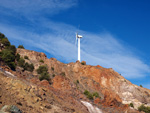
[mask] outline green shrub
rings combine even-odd
[[[40,74],[45,73],[43,72],[48,72],[48,68],[44,65],[40,66],[39,67],[37,70],[37,73]]]
[[[93,99],[93,96],[89,91],[85,90],[84,93],[85,94],[87,98],[92,99]]]
[[[0,53],[1,60],[8,66],[13,70],[15,70],[16,66],[15,61],[16,55],[15,57],[16,51],[16,47],[14,45],[10,45],[10,43],[8,39],[6,38],[4,34],[0,33],[0,38],[1,40],[0,41],[5,47]]]
[[[65,72],[61,72],[61,74],[59,75],[65,76]]]
[[[33,64],[29,64],[26,62],[23,67],[25,71],[26,70],[32,72],[33,72],[34,68],[34,65]]]
[[[89,91],[85,90],[84,93],[85,94],[87,98],[92,99],[93,99],[93,96]]]
[[[138,110],[141,111],[145,112],[146,113],[150,113],[150,107],[147,107],[142,104],[139,108],[138,106]]]
[[[133,103],[130,103],[129,106],[134,108],[134,107]]]
[[[8,39],[6,38],[2,38],[1,43],[5,46],[10,46],[10,43]]]
[[[54,67],[51,67],[51,70],[54,71]]]
[[[16,66],[15,62],[10,62],[6,64],[13,70],[14,72],[16,68]]]
[[[20,58],[20,54],[17,53],[16,58],[16,59],[18,62]]]
[[[23,68],[24,68],[24,66],[25,60],[22,58],[20,58],[18,62],[18,65]]]
[[[12,51],[8,49],[4,49],[3,51],[2,49],[1,56],[2,60],[6,63],[13,62],[15,61],[15,56]]]
[[[4,46],[4,49],[0,52],[0,56],[1,60],[13,70],[15,70],[16,66],[15,60],[19,61],[20,57],[20,56],[18,53],[16,56],[16,49],[15,45],[11,45],[9,41],[5,36],[4,34],[0,33],[0,44],[1,42]]]
[[[86,96],[88,98],[93,100],[93,97],[101,98],[97,92],[92,93],[94,94],[91,93],[87,90],[85,90],[84,93]]]
[[[79,84],[79,80],[76,80],[76,83]]]
[[[44,79],[48,81],[50,81],[50,77],[48,73],[48,68],[47,67],[43,65],[44,66],[39,66],[38,70],[37,68],[37,73],[40,74],[39,78],[40,80],[44,80]]]
[[[29,66],[30,65],[26,62],[23,67],[25,69],[23,70],[28,70]]]
[[[87,90],[85,90],[84,93],[86,95],[88,95],[90,92]]]
[[[41,59],[40,62],[43,63],[45,62]]]
[[[53,74],[52,77],[55,77],[55,74]]]
[[[141,84],[140,87],[143,87]]]
[[[28,56],[24,56],[24,59],[29,59]]]
[[[34,66],[35,65],[31,64],[30,63],[28,71],[33,72],[34,68]]]
[[[15,66],[16,68],[15,63],[15,57],[14,53],[10,50],[9,49],[5,49],[1,51],[0,56],[2,60],[3,61],[4,61],[6,65],[7,65],[13,70],[15,70]]]
[[[86,62],[84,61],[81,62],[82,65],[86,65]]]
[[[25,49],[23,45],[19,45],[18,48]]]
[[[0,39],[5,38],[5,35],[4,34],[0,32]]]
[[[96,92],[95,93],[94,91],[93,96],[100,98],[99,94]]]
[[[49,74],[45,72],[43,74],[42,72],[40,76],[39,77],[40,81],[45,80],[49,81],[50,79]]]
[[[16,49],[15,45],[11,45],[8,47],[9,51],[10,49],[15,56],[16,53]]]
[[[88,98],[92,100],[93,100],[93,96],[90,92],[88,96],[87,94],[87,98]]]
[[[20,55],[18,53],[17,56],[18,57],[17,60],[18,60],[18,66],[22,67],[23,69],[31,72],[33,72],[34,69],[34,65],[33,64],[29,64],[29,63],[25,62],[25,60],[23,58],[20,58]],[[19,60],[18,59],[19,59]]]

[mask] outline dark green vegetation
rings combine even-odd
[[[45,62],[41,59],[40,62],[43,63]]]
[[[37,68],[37,73],[40,74],[46,72],[48,72],[48,70],[47,66],[43,65],[41,66],[39,66],[38,70]]]
[[[94,96],[98,98],[100,97],[98,93],[96,92],[94,92],[93,95]]]
[[[24,56],[24,59],[29,59],[28,56]]]
[[[145,112],[146,113],[150,113],[150,107],[147,107],[142,104],[139,108],[138,106],[138,110],[141,111]]]
[[[5,35],[1,33],[0,34],[0,39],[6,38],[5,37]]]
[[[54,71],[54,67],[51,67],[51,70]]]
[[[65,72],[61,72],[60,75],[65,76]]]
[[[18,66],[22,67],[23,69],[28,71],[33,72],[34,68],[34,65],[32,64],[30,64],[26,62],[25,61],[23,58],[20,58],[18,61]]]
[[[86,65],[86,62],[84,61],[81,62],[82,65]]]
[[[12,70],[15,70],[16,66],[15,62],[16,56],[15,57],[16,51],[16,47],[15,46],[10,44],[9,40],[8,40],[6,36],[5,38],[5,35],[1,33],[0,34],[0,43],[2,51],[0,53],[0,61],[4,62],[5,64],[9,66]]]
[[[28,64],[27,61],[24,65],[23,69],[24,67],[24,71],[25,70],[32,72],[33,72],[34,69],[34,65],[32,64]]]
[[[140,87],[143,87],[141,84]]]
[[[133,103],[130,103],[129,106],[134,108],[134,107]]]
[[[6,65],[7,65],[13,70],[15,70],[16,67],[15,62],[15,53],[12,53],[14,52],[9,49],[4,49],[0,52],[0,56],[2,60],[3,61],[4,61]]]
[[[20,58],[20,54],[17,53],[16,58],[16,59],[18,62]]]
[[[10,44],[9,40],[5,37],[3,38],[1,38],[1,43],[4,44],[2,45],[6,47],[10,46]]]
[[[85,90],[84,93],[86,96],[88,98],[92,100],[93,100],[93,96],[89,91]]]
[[[25,49],[23,45],[19,45],[18,48]]]
[[[79,80],[76,80],[76,83],[79,84]]]
[[[41,75],[39,77],[40,81],[45,80],[50,81],[50,76],[49,75],[47,66],[43,65],[41,66],[39,66],[38,70],[37,68],[37,73]]]
[[[21,57],[18,61],[18,66],[22,67],[23,69],[25,62],[26,61],[22,58]]]
[[[3,62],[13,70],[15,70],[16,66],[17,65],[23,68],[25,69],[23,70],[31,71],[31,73],[34,69],[34,68],[33,64],[29,64],[24,62],[26,61],[22,58],[19,57],[21,56],[17,53],[16,55],[16,48],[15,46],[10,44],[9,40],[6,38],[4,34],[0,33],[0,46],[2,51],[0,53],[0,61]],[[25,55],[25,59],[28,59],[27,55],[26,57]],[[23,48],[25,47],[21,46],[19,47]]]
[[[94,97],[101,98],[97,92],[92,93],[94,94],[91,93],[87,90],[85,90],[84,93],[86,96],[88,98],[92,100],[93,100]]]
[[[55,77],[55,74],[53,74],[52,77]]]

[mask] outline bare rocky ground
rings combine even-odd
[[[137,109],[141,104],[150,105],[150,90],[145,88],[140,87],[133,84],[112,69],[107,69],[102,67],[98,65],[99,66],[82,65],[80,62],[65,64],[58,61],[54,58],[48,59],[45,54],[33,51],[22,49],[17,49],[17,53],[19,53],[22,57],[26,56],[30,59],[26,59],[26,62],[34,64],[35,69],[33,73],[27,72],[23,72],[18,66],[16,71],[13,71],[5,67],[1,67],[6,71],[11,73],[14,75],[4,73],[3,71],[0,71],[0,107],[7,105],[15,105],[24,113],[89,113],[88,109],[83,104],[81,101],[85,101],[88,102],[102,110],[103,113],[138,113]],[[51,82],[44,80],[39,82],[38,75],[36,71],[40,65],[47,65],[49,74],[50,74]],[[85,89],[92,93],[97,92],[101,98],[94,97],[94,100],[89,100],[84,94]],[[135,109],[129,107],[128,104],[133,103],[135,107]],[[40,60],[44,60],[44,63],[41,63]]]

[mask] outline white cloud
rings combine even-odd
[[[64,10],[72,7],[76,5],[77,4],[77,0],[0,0],[0,7],[3,8],[7,9],[9,11],[13,11],[17,13],[22,13],[26,15],[30,15],[31,14],[33,15],[45,13],[47,12],[49,14],[55,14],[59,12],[60,10]]]
[[[4,33],[9,39],[17,45],[18,43],[25,45],[26,48],[30,49],[34,48],[38,48],[54,56],[59,60],[67,62],[75,62],[77,59],[77,49],[75,46],[75,32],[77,29],[73,26],[62,23],[55,22],[47,19],[43,17],[42,13],[47,13],[51,15],[55,14],[62,10],[68,9],[76,5],[77,5],[77,0],[6,0],[4,1],[0,0],[1,4],[0,5],[0,11],[1,15],[7,15],[11,18],[11,17],[16,18],[20,18],[23,16],[19,16],[18,13],[29,19],[26,28],[23,24],[24,20],[21,20],[23,27],[15,25],[8,20],[7,24],[1,23],[7,21],[7,18],[3,18],[3,21],[0,22],[0,32]],[[109,33],[92,33],[84,31],[79,31],[84,36],[81,40],[81,60],[85,60],[88,64],[95,65],[99,65],[103,66],[107,68],[113,68],[122,75],[127,78],[139,78],[147,75],[145,73],[150,73],[149,66],[138,57],[134,52],[130,50],[130,47],[128,47],[119,41],[113,36]],[[13,11],[14,13],[10,12]]]
[[[107,68],[112,68],[128,79],[144,77],[148,72],[149,74],[149,66],[142,61],[142,60],[138,58],[136,54],[124,45],[121,43],[114,37],[109,33],[93,34],[88,32],[82,31],[79,32],[84,36],[81,40],[81,59],[86,61],[88,65],[89,64],[94,65],[99,65],[103,66]],[[47,29],[54,32],[42,34],[34,32],[30,32],[26,29],[19,31],[21,29],[20,27],[12,26],[7,26],[3,24],[0,24],[0,31],[6,34],[12,40],[17,40],[25,45],[30,49],[34,47],[38,48],[47,52],[48,53],[52,54],[54,56],[59,60],[67,62],[75,62],[77,59],[77,49],[75,46],[75,35],[74,31],[77,29],[72,26],[60,23],[55,23],[51,21],[51,22],[46,21],[47,25],[48,25],[46,29]],[[49,25],[50,23],[50,27],[48,27]],[[43,28],[44,30],[44,25]]]

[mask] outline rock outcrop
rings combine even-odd
[[[17,106],[11,105],[6,105],[2,107],[0,111],[0,113],[22,113],[21,110],[16,107]]]
[[[103,113],[138,113],[137,109],[141,104],[150,105],[150,89],[143,88],[133,84],[127,80],[118,73],[111,68],[107,69],[100,66],[94,66],[86,65],[86,62],[82,63],[78,62],[74,63],[65,64],[56,60],[55,58],[48,59],[45,54],[33,51],[22,49],[17,49],[17,53],[21,54],[21,57],[28,56],[29,59],[26,59],[26,62],[33,63],[35,68],[33,73],[26,72],[22,72],[21,68],[17,67],[18,70],[14,72],[9,69],[6,70],[14,75],[13,77],[10,73],[9,75],[0,70],[0,107],[7,105],[11,102],[11,105],[16,105],[22,112],[27,113],[34,113],[39,112],[44,113],[49,112],[47,113],[52,113],[56,112],[61,113],[86,113],[90,112],[82,102],[86,103],[88,102],[90,106],[92,105],[96,106],[93,108],[98,109]],[[48,68],[48,72],[50,76],[51,82],[45,80],[41,81],[38,78],[39,76],[36,71],[40,65],[46,65]],[[92,100],[87,98],[87,96],[83,94],[85,90],[89,91],[92,95],[94,92],[98,93],[99,97],[93,96]],[[134,110],[127,105],[133,102]]]

